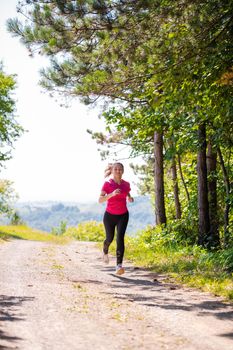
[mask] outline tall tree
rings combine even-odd
[[[0,64],[0,167],[3,167],[6,161],[12,157],[12,152],[11,152],[15,142],[20,136],[23,132],[23,129],[16,120],[15,115],[15,102],[12,96],[16,84],[15,79],[13,75],[9,75],[4,72],[2,64]],[[13,211],[12,206],[13,202],[17,197],[12,187],[12,183],[10,181],[1,179],[0,182],[0,215],[4,214],[10,216]]]
[[[154,156],[155,162],[154,160],[155,174],[155,209],[156,223],[157,225],[162,224],[166,224],[165,202],[164,201],[164,179],[163,146],[163,135],[161,132],[157,131],[154,134]]]
[[[172,157],[171,171],[172,175],[173,187],[174,199],[175,203],[176,219],[181,219],[181,206],[179,198],[179,191],[177,175],[177,166],[176,157],[174,154]]]
[[[11,152],[15,141],[22,135],[23,129],[19,124],[16,119],[15,114],[15,102],[12,96],[16,84],[15,79],[13,75],[9,75],[5,73],[3,69],[2,64],[0,64],[0,167],[4,165],[5,161],[9,160],[12,156]]]
[[[208,194],[207,171],[206,156],[206,127],[204,122],[199,125],[198,133],[199,139],[199,148],[197,162],[198,184],[198,200],[199,222],[199,232],[198,243],[201,245],[208,245],[208,241],[210,232],[209,209]]]
[[[212,240],[211,245],[213,247],[215,246],[217,249],[220,245],[220,240],[218,228],[219,225],[218,220],[217,196],[217,153],[215,149],[214,150],[210,141],[208,142],[207,151],[207,164],[208,184],[209,206],[210,233],[211,239]]]
[[[229,217],[231,198],[231,183],[229,177],[229,175],[226,168],[224,160],[222,154],[220,146],[217,150],[218,155],[220,164],[222,169],[225,186],[226,196],[225,202],[224,219],[224,245],[226,248],[229,244],[230,239],[229,228]]]

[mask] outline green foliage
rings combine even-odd
[[[22,219],[17,211],[13,211],[13,212],[10,219],[10,225],[17,226],[24,226],[22,225],[26,226]]]
[[[232,272],[233,274],[233,248],[230,248],[226,250],[218,253],[219,254],[216,254],[215,262],[219,264],[219,265],[223,270],[227,272]]]
[[[15,141],[21,136],[23,132],[23,128],[17,122],[14,114],[15,112],[15,102],[12,96],[13,91],[14,93],[16,83],[15,79],[12,75],[8,75],[4,73],[3,68],[0,62],[0,167],[3,166],[3,163],[11,158],[11,150]]]
[[[226,178],[232,174],[232,128],[233,101],[232,78],[233,57],[232,46],[232,20],[233,4],[231,0],[198,1],[191,2],[187,0],[180,2],[170,0],[162,1],[83,1],[79,2],[50,0],[46,5],[43,1],[23,0],[17,10],[32,22],[22,23],[15,19],[8,20],[8,28],[14,35],[18,35],[31,52],[36,51],[51,57],[51,66],[43,70],[41,84],[50,92],[57,91],[64,95],[81,97],[85,103],[95,102],[100,97],[104,99],[108,106],[112,102],[118,102],[105,109],[103,116],[106,122],[106,135],[91,133],[100,145],[107,146],[101,155],[119,158],[117,150],[112,154],[113,145],[118,144],[130,147],[130,156],[142,155],[150,170],[146,166],[141,190],[146,191],[153,197],[154,190],[152,188],[154,132],[163,132],[166,191],[166,205],[168,221],[172,223],[175,212],[173,186],[170,171],[172,159],[180,157],[180,167],[177,181],[182,209],[182,219],[188,233],[194,227],[192,234],[187,234],[187,240],[195,241],[198,208],[197,197],[196,155],[200,147],[198,136],[198,128],[201,123],[206,124],[207,138],[215,150],[221,149],[226,171],[223,175],[219,165],[217,170],[218,192],[218,211],[220,230],[227,234],[226,221],[226,203],[231,201],[230,189],[226,189]],[[179,234],[175,231],[175,238]]]
[[[8,180],[0,180],[0,214],[2,215],[6,215],[9,217],[13,214],[14,214],[13,204],[17,198],[17,195],[14,190],[12,186],[12,182]]]
[[[57,235],[62,235],[66,232],[67,228],[67,222],[65,221],[61,221],[59,226],[57,227],[53,227],[51,231],[52,234]]]
[[[181,246],[186,247],[191,246],[195,244],[197,235],[196,232],[197,228],[193,227],[193,222],[189,223],[184,220],[174,220],[174,221],[165,226],[166,225],[158,225],[154,227],[149,227],[145,230],[139,231],[134,239],[136,245],[141,246],[142,244],[146,247],[155,252],[165,249],[163,248],[176,249]]]
[[[104,228],[102,223],[98,223],[98,222],[93,221],[91,222],[85,222],[81,223],[76,227],[71,227],[66,230],[65,235],[66,236],[74,238],[78,240],[85,241],[89,241],[102,242],[105,238]]]
[[[24,130],[17,122],[15,116],[15,102],[12,96],[15,89],[16,82],[14,76],[5,74],[2,65],[0,61],[0,167],[2,167],[5,161],[9,160],[11,157],[11,151],[13,147],[13,143],[20,137]],[[17,197],[12,187],[12,183],[8,180],[0,179],[0,214],[9,216],[14,215],[13,208],[13,203]]]

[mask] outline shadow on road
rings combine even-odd
[[[14,296],[0,295],[0,349],[13,349],[10,345],[11,343],[15,343],[22,340],[22,338],[18,337],[15,335],[13,335],[6,331],[4,331],[4,326],[8,322],[15,322],[24,321],[25,319],[24,315],[20,313],[20,308],[23,304],[25,302],[34,300],[34,297],[26,297]],[[4,341],[4,345],[2,344],[3,340]],[[9,345],[5,345],[7,343],[9,343]]]
[[[214,317],[220,320],[233,321],[233,303],[226,303],[219,298],[212,296],[193,288],[186,288],[180,285],[173,283],[169,283],[167,277],[162,275],[157,274],[145,269],[138,268],[134,269],[130,268],[126,269],[126,274],[122,276],[118,276],[113,273],[112,267],[102,267],[101,270],[109,273],[113,278],[110,284],[112,290],[106,293],[113,295],[115,298],[127,300],[131,302],[136,302],[148,307],[155,308],[160,308],[169,310],[193,312],[199,317],[208,316]],[[233,332],[228,332],[230,333],[219,334],[219,336],[233,339]]]

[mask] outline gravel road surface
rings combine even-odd
[[[0,349],[45,350],[116,350],[158,350],[162,349],[183,350],[233,350],[233,304],[224,303],[221,298],[193,289],[170,283],[166,277],[133,266],[130,262],[125,262],[126,274],[118,277],[114,272],[115,258],[111,256],[109,265],[103,265],[100,251],[92,242],[73,242],[66,245],[58,245],[32,241],[14,240],[0,245]]]

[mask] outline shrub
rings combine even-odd
[[[103,224],[93,221],[89,221],[91,222],[85,222],[79,223],[77,227],[71,227],[66,230],[65,235],[72,237],[78,240],[87,241],[92,241],[99,242],[104,240],[105,236]]]
[[[52,228],[51,233],[55,235],[61,235],[65,234],[65,233],[67,229],[67,222],[65,221],[61,221],[59,227],[54,227]]]

